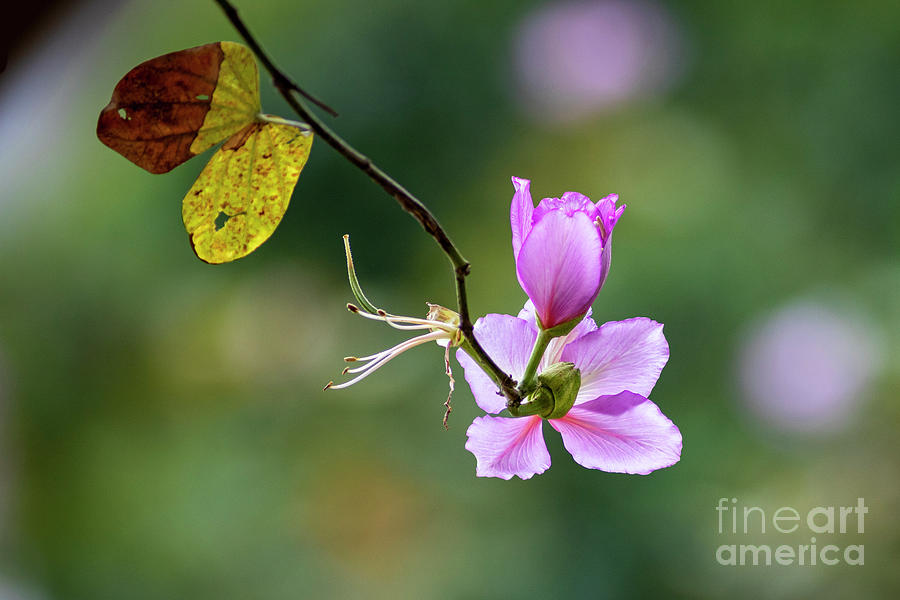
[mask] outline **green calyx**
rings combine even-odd
[[[537,376],[537,387],[526,402],[517,407],[508,407],[514,417],[537,415],[547,419],[556,419],[565,416],[574,404],[581,384],[580,370],[570,362],[553,364]]]
[[[539,389],[552,394],[553,401],[552,408],[549,413],[541,416],[552,419],[564,417],[574,404],[581,382],[580,370],[571,362],[565,362],[552,365],[538,375]]]
[[[551,338],[564,336],[571,332],[584,318],[584,314],[583,314],[575,318],[550,328],[545,328],[541,322],[539,316],[535,315],[535,319],[540,330]]]

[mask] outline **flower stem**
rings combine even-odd
[[[519,385],[520,396],[525,397],[532,393],[537,387],[536,379],[537,369],[550,341],[555,337],[549,330],[540,329],[538,334],[530,357],[526,367],[525,372]]]
[[[294,91],[332,114],[337,115],[332,109],[303,90],[278,68],[274,64],[245,25],[234,6],[227,0],[214,0],[222,9],[228,19],[272,77],[274,86],[292,109],[324,141],[381,187],[432,236],[452,263],[456,284],[458,312],[460,316],[460,329],[469,347],[469,352],[497,383],[508,402],[516,406],[522,401],[514,379],[508,374],[503,372],[484,350],[475,337],[468,307],[465,279],[470,270],[470,265],[455,246],[434,216],[418,199],[364,155],[351,146],[320,120],[294,93]]]

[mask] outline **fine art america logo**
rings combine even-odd
[[[737,498],[720,498],[715,508],[718,518],[718,535],[723,536],[753,536],[753,541],[764,536],[766,541],[775,536],[782,536],[781,542],[791,541],[800,535],[805,543],[796,544],[778,543],[772,544],[726,543],[719,545],[716,551],[716,560],[722,566],[760,566],[781,565],[811,566],[822,565],[831,566],[841,563],[849,565],[864,565],[864,545],[823,543],[827,541],[840,541],[839,534],[864,534],[865,515],[869,512],[863,498],[857,498],[856,506],[816,506],[804,512],[789,506],[784,506],[768,512],[757,506],[746,506],[739,504]],[[817,541],[817,535],[828,538]]]

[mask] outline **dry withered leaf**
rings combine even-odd
[[[96,133],[102,142],[139,166],[152,173],[165,173],[252,123],[260,112],[258,73],[252,52],[244,46],[231,42],[217,42],[160,56],[140,64],[123,77],[115,87],[110,103],[101,112]]]

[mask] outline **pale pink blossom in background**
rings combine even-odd
[[[784,306],[754,326],[740,346],[738,360],[738,374],[745,404],[753,414],[775,429],[800,432],[825,432],[843,429],[851,423],[855,414],[867,397],[867,389],[883,363],[883,355],[877,335],[859,318],[812,301],[801,301]]]
[[[669,88],[684,71],[685,55],[683,38],[677,23],[669,12],[660,5],[652,1],[599,0],[546,3],[527,15],[517,28],[513,42],[514,71],[516,78],[516,101],[537,120],[574,121],[623,104],[636,98],[658,94]]]

